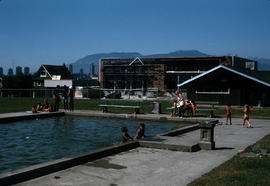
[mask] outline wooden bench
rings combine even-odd
[[[137,114],[139,113],[139,109],[142,107],[138,106],[133,106],[119,105],[112,105],[106,104],[102,104],[98,106],[102,107],[102,111],[105,113],[108,112],[108,107],[115,108],[129,108],[134,109],[134,113]]]
[[[198,110],[198,108],[195,110],[200,111],[209,111],[209,115],[211,119],[212,118],[214,117],[214,109],[215,111],[214,105],[218,105],[220,103],[217,101],[196,101],[196,104],[211,105],[211,108],[199,108]]]

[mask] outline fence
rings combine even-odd
[[[117,99],[142,99],[140,98],[149,99],[165,98],[167,99],[174,96],[173,92],[175,91],[173,90],[161,90],[163,91],[156,89],[104,89],[96,88],[80,87],[76,87],[75,92],[74,90],[75,96],[75,98],[81,98],[100,99],[104,98]],[[21,97],[42,98],[48,98],[52,97],[52,91],[55,89],[51,88],[45,88],[41,89],[0,89],[0,97]],[[60,93],[64,90],[60,89]]]

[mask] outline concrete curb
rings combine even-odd
[[[156,135],[159,136],[171,136],[171,137],[183,134],[185,133],[194,131],[199,129],[199,124],[195,124],[195,125],[188,126],[173,130],[163,133]]]
[[[113,155],[133,149],[140,147],[173,150],[173,151],[194,152],[200,150],[198,144],[189,146],[182,145],[164,144],[158,142],[144,141],[132,141],[119,145],[115,145],[97,150],[91,151],[91,152],[80,155],[67,158],[60,159],[36,165],[8,173],[0,175],[0,186],[11,185],[16,184],[50,174],[59,171],[73,167],[82,164]],[[161,134],[162,135],[170,135],[174,136],[178,134],[182,134],[198,129],[198,124],[189,126]],[[157,137],[161,135],[157,135]]]
[[[208,118],[173,118],[168,115],[160,114],[125,114],[107,113],[98,112],[88,111],[82,111],[80,112],[66,112],[64,113],[68,116],[81,116],[96,117],[101,118],[99,117],[105,118],[109,118],[126,119],[130,119],[134,120],[134,119],[150,121],[161,121],[180,122],[186,122],[184,121],[190,122],[194,122],[194,123],[203,121],[207,121],[210,119]]]
[[[79,165],[85,163],[113,155],[126,151],[139,147],[139,142],[135,141],[131,142],[128,142],[124,144],[116,145],[115,145],[86,153],[82,155],[56,160],[49,162],[36,165],[23,169],[0,175],[0,185],[3,186],[7,186],[19,183],[33,179],[53,173],[59,171]]]
[[[140,143],[140,147],[150,148],[157,149],[161,149],[174,151],[189,152],[195,152],[200,150],[200,146],[197,144],[189,146],[182,145],[166,144],[158,142],[141,141],[138,143]]]
[[[166,149],[176,151],[192,152],[200,150],[198,144],[190,145],[191,146],[168,144],[163,144],[158,142],[146,141],[135,141],[131,142],[128,142],[124,144],[115,145],[97,150],[91,151],[91,152],[76,156],[60,159],[36,165],[4,174],[0,175],[0,186],[11,185],[23,182],[43,176],[66,169],[82,164],[113,155],[133,149],[140,147],[152,148],[161,149]],[[0,117],[0,123],[11,122],[21,120],[26,120],[40,118],[45,118],[49,117],[69,115],[74,116],[88,116],[92,117],[132,119],[147,120],[178,122],[181,121],[192,121],[196,122],[203,121],[200,119],[189,119],[172,118],[160,115],[146,115],[124,114],[117,114],[93,112],[80,112],[76,113],[66,112],[54,112],[50,113],[40,113],[34,114],[20,113],[6,117]],[[199,129],[199,124],[188,126],[178,129],[157,135],[155,137],[164,136],[174,136],[182,134],[193,131]]]

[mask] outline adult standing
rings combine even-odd
[[[70,111],[74,111],[74,92],[72,86],[70,86],[68,90],[68,94],[67,92],[69,107]]]
[[[58,84],[55,90],[53,90],[52,95],[53,93],[54,105],[54,111],[59,111],[59,107],[60,97],[59,92],[60,94],[60,87]]]
[[[68,92],[68,88],[65,84],[62,91],[62,97],[64,108],[64,110],[67,110],[68,108],[68,95],[67,97]]]
[[[180,118],[181,116],[181,119],[184,115],[185,102],[184,98],[180,92],[176,91],[175,92],[175,93],[177,97],[177,104],[178,114]]]

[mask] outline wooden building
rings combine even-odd
[[[175,90],[180,83],[197,76],[217,66],[222,65],[239,69],[251,71],[257,71],[257,62],[251,60],[233,56],[206,56],[202,57],[180,57],[168,58],[170,57],[162,58],[126,58],[104,59],[100,59],[99,70],[99,80],[102,88],[113,89],[137,89],[135,88],[149,89],[154,88],[160,90]]]
[[[223,65],[219,65],[199,75],[188,80],[178,84],[178,88],[183,91],[187,93],[187,97],[192,100],[199,101],[218,101],[222,105],[228,104],[237,105],[242,105],[247,104],[255,106],[270,106],[270,86],[269,82],[263,80],[245,73],[241,72],[234,68],[225,66]]]
[[[56,87],[57,85],[64,86],[64,85],[68,86],[72,86],[73,77],[69,71],[65,66],[51,65],[42,65],[39,69],[34,75],[34,87]]]

